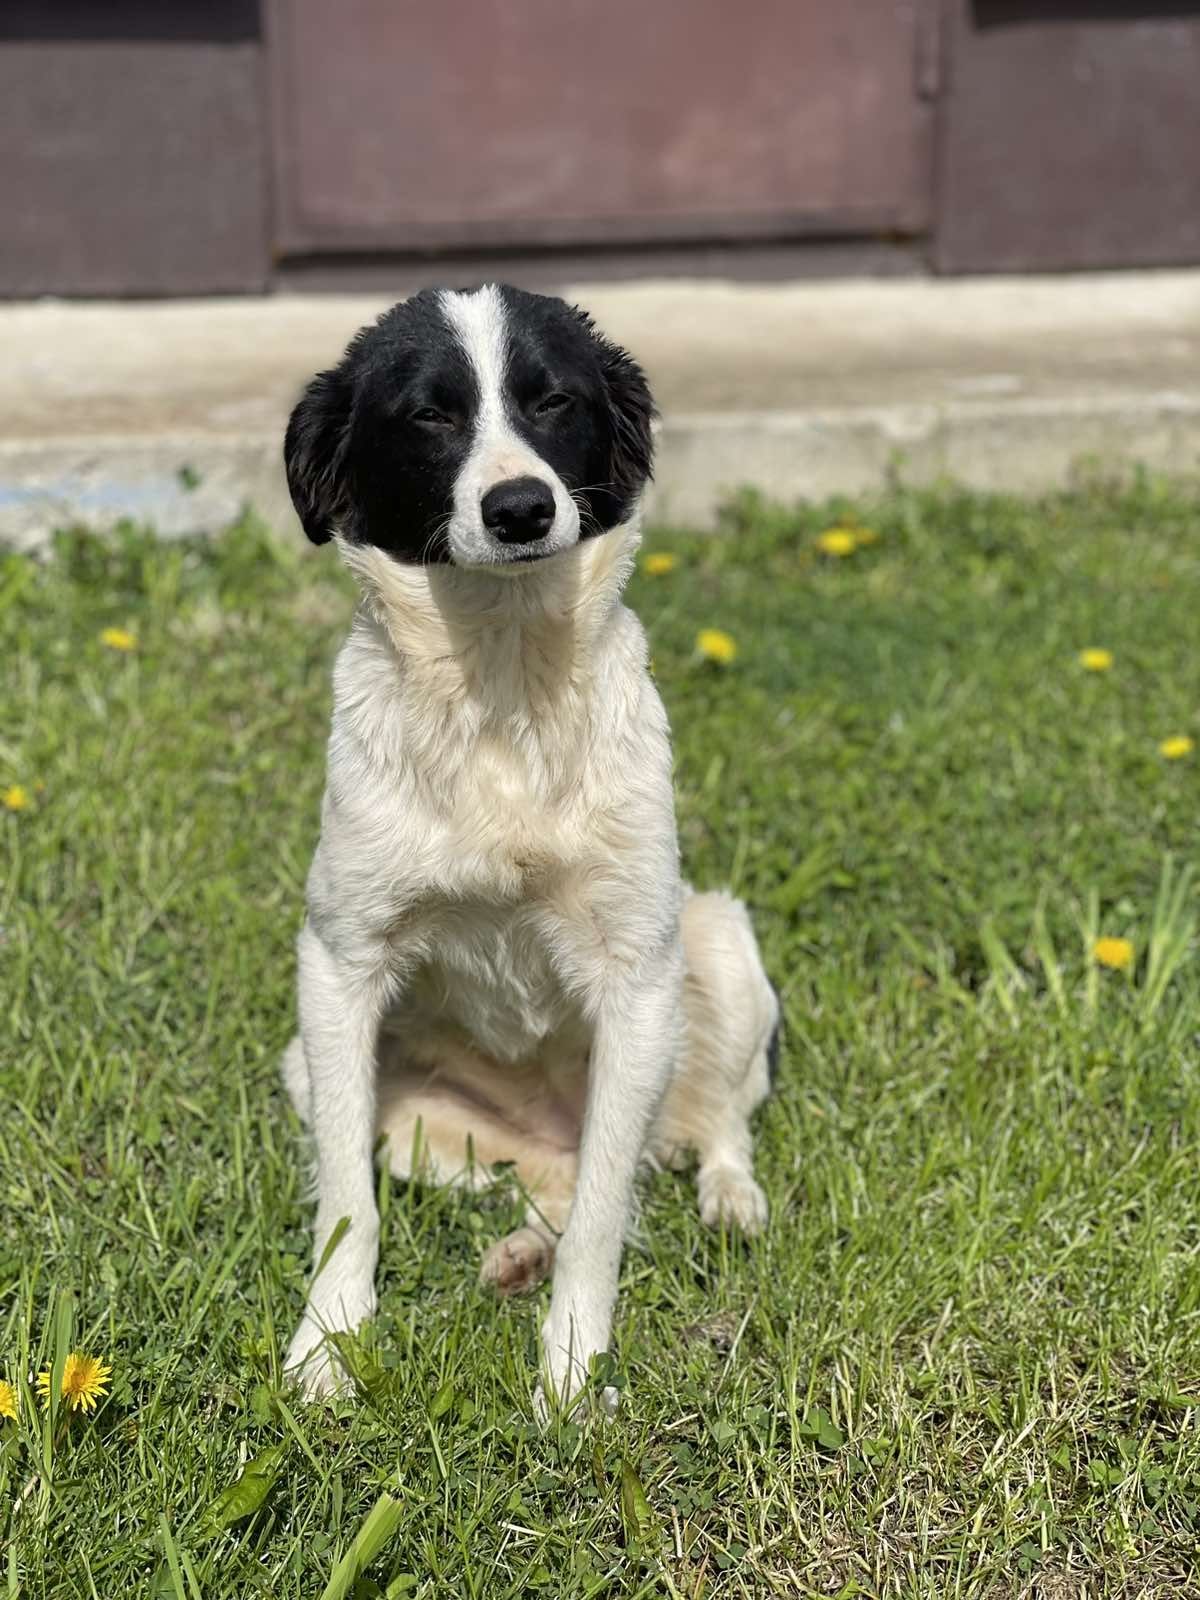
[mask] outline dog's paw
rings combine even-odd
[[[303,1399],[310,1403],[317,1403],[344,1395],[351,1389],[351,1381],[335,1352],[327,1346],[308,1357],[301,1366],[287,1369],[288,1375],[297,1386]]]
[[[539,1382],[534,1393],[534,1412],[537,1423],[542,1427],[547,1426],[555,1410],[561,1410],[573,1415],[578,1412],[583,1402],[583,1397],[577,1394],[570,1401],[564,1401],[560,1396],[552,1403],[544,1382]],[[603,1417],[611,1418],[617,1414],[619,1403],[619,1391],[614,1387],[608,1386],[598,1392],[591,1391],[590,1402]]]
[[[308,1401],[319,1401],[344,1392],[349,1385],[349,1379],[324,1329],[306,1316],[302,1321],[290,1345],[284,1364],[284,1375]]]
[[[543,1425],[558,1411],[573,1417],[588,1406],[607,1416],[615,1415],[618,1404],[618,1390],[610,1385],[599,1389],[589,1379],[594,1363],[604,1355],[608,1341],[608,1317],[577,1318],[557,1312],[553,1302],[542,1328],[542,1374],[535,1396],[535,1413]]]
[[[492,1286],[498,1294],[506,1296],[531,1291],[547,1278],[552,1268],[554,1253],[554,1244],[533,1227],[523,1227],[491,1245],[482,1258],[479,1275],[481,1283]]]
[[[701,1170],[698,1179],[699,1202],[701,1219],[707,1226],[715,1227],[722,1223],[735,1224],[743,1233],[752,1234],[758,1232],[766,1222],[768,1212],[767,1201],[762,1189],[750,1173],[740,1168],[723,1166]]]
[[[307,1400],[320,1400],[345,1391],[352,1383],[342,1364],[332,1336],[351,1332],[375,1315],[376,1303],[373,1285],[369,1283],[356,1294],[338,1293],[323,1300],[314,1297],[309,1303],[289,1347],[284,1363],[284,1377],[297,1386]]]

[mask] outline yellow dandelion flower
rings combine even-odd
[[[1159,746],[1160,753],[1166,760],[1178,760],[1190,754],[1194,748],[1194,740],[1188,735],[1176,735],[1162,741]]]
[[[735,640],[726,632],[716,629],[703,629],[696,635],[696,647],[700,654],[707,659],[723,665],[731,663],[736,657],[738,648]]]
[[[1131,967],[1135,955],[1133,943],[1127,939],[1116,937],[1101,937],[1094,943],[1092,953],[1097,963],[1103,966],[1119,970],[1125,970]]]
[[[78,1352],[72,1352],[67,1358],[62,1376],[61,1397],[72,1410],[91,1410],[106,1393],[112,1368],[97,1358]],[[52,1377],[51,1370],[47,1369],[39,1373],[36,1386],[43,1401],[48,1401]]]
[[[649,576],[664,576],[672,572],[678,566],[678,558],[675,554],[668,552],[653,552],[646,555],[642,561],[642,571]]]
[[[0,1380],[0,1417],[16,1420],[18,1416],[16,1391],[13,1385],[5,1380]]]
[[[1080,652],[1078,658],[1079,664],[1086,670],[1090,672],[1104,672],[1110,670],[1114,663],[1114,656],[1109,650],[1102,648],[1087,648]]]
[[[17,783],[0,792],[0,800],[7,809],[15,811],[27,808],[29,801],[28,793],[24,787]]]
[[[816,545],[824,554],[840,558],[848,556],[856,549],[860,541],[860,536],[857,531],[846,527],[834,527],[824,531],[816,538]]]
[[[125,629],[117,627],[106,627],[99,635],[100,641],[105,645],[115,650],[127,652],[135,649],[137,644],[136,635]]]

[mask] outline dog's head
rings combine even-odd
[[[625,521],[651,472],[653,404],[642,370],[627,354],[598,333],[587,315],[557,299],[490,285],[473,291],[426,290],[391,309],[354,338],[339,365],[314,377],[291,416],[283,449],[291,496],[307,536],[319,544],[336,531],[352,541],[377,546],[402,562],[508,568],[556,553]]]

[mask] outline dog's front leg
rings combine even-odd
[[[368,957],[353,964],[337,957],[324,945],[309,923],[298,940],[301,1033],[311,1086],[311,1128],[317,1147],[318,1205],[314,1233],[314,1276],[303,1318],[291,1344],[284,1367],[314,1397],[337,1388],[343,1377],[325,1338],[329,1332],[351,1331],[374,1314],[379,1227],[373,1180],[377,1038],[389,988],[386,968]],[[348,1219],[343,1233],[323,1260],[342,1219]]]
[[[578,1178],[570,1216],[558,1247],[551,1304],[542,1332],[545,1385],[569,1402],[586,1379],[591,1358],[608,1347],[622,1251],[632,1206],[634,1179],[650,1128],[670,1078],[679,1045],[681,962],[674,948],[635,973],[609,974],[598,1011],[590,1060],[587,1102],[579,1154]],[[603,1397],[611,1410],[616,1397],[610,1390]]]

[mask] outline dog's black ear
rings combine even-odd
[[[335,525],[344,522],[351,508],[346,463],[352,393],[350,381],[341,367],[315,375],[290,417],[284,444],[284,459],[290,495],[307,537],[318,544],[329,541]]]
[[[602,335],[587,312],[576,306],[572,310],[590,336],[598,354],[607,398],[611,435],[608,485],[623,511],[653,475],[653,444],[652,423],[657,413],[644,373],[636,361],[623,349]]]
[[[611,480],[615,491],[625,503],[635,498],[652,476],[654,447],[652,423],[657,413],[646,378],[640,366],[624,349],[596,334],[601,349],[603,374],[607,391],[612,429]]]

